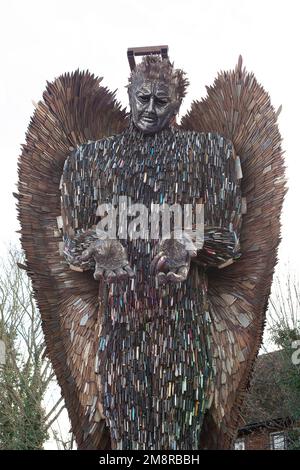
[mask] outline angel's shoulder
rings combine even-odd
[[[221,149],[225,150],[225,153],[231,154],[230,153],[234,152],[234,149],[232,141],[221,134],[214,132],[200,132],[192,130],[187,130],[179,128],[173,130],[177,140],[184,142],[192,147],[196,150],[203,151],[210,153],[217,152],[219,153]]]
[[[101,156],[106,153],[108,149],[114,145],[120,138],[122,134],[117,134],[108,137],[104,137],[98,140],[90,140],[84,143],[83,143],[72,149],[70,153],[66,159],[64,166],[64,172],[75,168],[78,170],[83,168],[87,168],[92,162],[96,162]]]

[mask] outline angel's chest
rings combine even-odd
[[[176,149],[156,151],[155,147],[137,150],[126,148],[121,152],[108,152],[99,166],[98,175],[100,183],[100,189],[101,199],[116,198],[120,196],[127,196],[136,202],[151,203],[165,203],[172,204],[180,202],[187,203],[202,196],[202,185],[203,177],[202,173],[201,162],[197,162],[182,151],[176,151]]]

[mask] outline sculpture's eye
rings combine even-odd
[[[156,104],[160,105],[158,106],[163,106],[167,104],[168,102],[168,100],[166,99],[160,99],[158,98],[154,101],[156,101]]]
[[[146,103],[149,102],[150,98],[150,95],[139,95],[138,98],[142,103]]]

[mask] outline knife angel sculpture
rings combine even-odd
[[[79,449],[230,449],[240,422],[241,407],[261,341],[280,234],[280,216],[285,190],[284,167],[276,114],[265,91],[253,75],[246,72],[240,58],[235,71],[220,73],[202,101],[195,101],[179,125],[174,121],[188,84],[184,72],[174,69],[167,57],[149,56],[149,49],[139,66],[131,62],[132,70],[128,87],[131,112],[127,114],[115,100],[115,95],[101,85],[101,80],[87,72],[66,74],[49,83],[31,119],[19,164],[18,209],[27,267],[41,314],[47,350],[63,394]],[[194,239],[190,236],[159,238],[144,223],[151,208],[171,207],[175,204],[181,207],[202,204],[204,208],[203,245],[189,245]],[[102,222],[118,209],[117,235],[105,238]],[[128,220],[120,213],[127,209]]]

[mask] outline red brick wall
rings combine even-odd
[[[246,433],[244,432],[239,432],[237,439],[244,439],[245,443],[245,450],[266,450],[271,449],[271,440],[270,433],[279,433],[287,429],[281,428],[279,426],[275,428],[269,427],[254,428],[251,432]]]
[[[267,429],[263,428],[263,429],[254,430],[254,431],[247,435],[243,436],[245,439],[245,446],[246,450],[254,450],[258,449],[261,450],[265,450],[270,449],[270,435],[269,437],[270,431]]]

